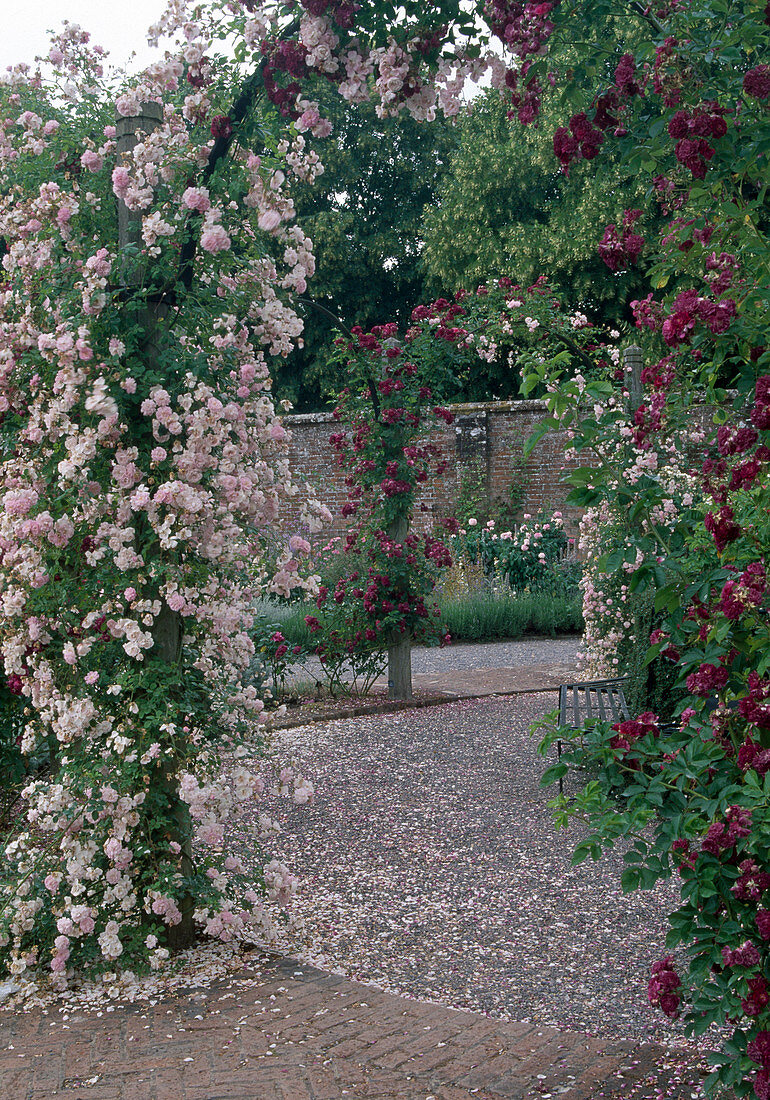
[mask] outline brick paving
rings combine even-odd
[[[117,1005],[112,1013],[73,1012],[65,1022],[58,1010],[0,1013],[0,1094],[4,1100],[210,1100],[340,1100],[344,1097],[384,1100],[540,1100],[549,1096],[567,1100],[596,1100],[653,1072],[660,1052],[656,1046],[599,1040],[532,1024],[508,1023],[457,1010],[398,997],[285,958],[258,955],[242,971],[207,988],[195,988],[154,1004]]]

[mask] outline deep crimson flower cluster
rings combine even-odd
[[[717,439],[719,452],[724,456],[744,453],[758,441],[758,434],[754,429],[747,426],[737,428],[727,425],[723,425],[718,428]]]
[[[735,897],[748,901],[759,901],[764,893],[770,888],[770,873],[762,870],[755,860],[750,858],[742,861],[739,865],[740,876],[732,886],[731,891]]]
[[[770,697],[770,679],[766,676],[760,677],[756,670],[748,674],[747,683],[749,694],[740,701],[738,709],[741,716],[749,723],[763,729],[770,729],[770,705],[767,701]]]
[[[653,434],[659,432],[663,427],[666,402],[665,392],[659,391],[650,394],[636,410],[634,414],[634,425],[632,437],[637,447],[642,450],[648,450],[652,445],[649,437]]]
[[[412,487],[408,482],[394,478],[386,478],[380,483],[380,487],[385,497],[391,498],[399,494],[407,494],[412,491]]]
[[[642,216],[642,210],[624,210],[622,225],[620,229],[613,223],[606,226],[604,233],[598,247],[598,253],[606,265],[613,271],[624,270],[637,262],[645,242],[643,236],[633,232],[634,223]]]
[[[565,170],[569,167],[572,162],[580,157],[587,160],[592,160],[598,155],[599,149],[604,140],[604,132],[590,120],[585,112],[579,112],[569,120],[569,129],[560,126],[554,134],[553,143],[554,152]]]
[[[768,447],[759,448],[750,459],[732,469],[728,489],[732,491],[749,488],[761,473],[763,461],[767,461],[768,455]]]
[[[301,6],[313,16],[325,16],[344,29],[348,29],[353,26],[355,14],[360,10],[360,4],[355,3],[337,2],[333,0],[300,0]]]
[[[675,347],[689,341],[695,329],[697,321],[704,323],[713,335],[724,333],[730,326],[736,314],[736,303],[731,297],[718,301],[699,295],[696,290],[688,290],[679,294],[673,304],[671,313],[662,324],[662,334],[667,346]]]
[[[755,977],[748,979],[747,983],[749,991],[748,997],[742,999],[741,1003],[744,1013],[749,1017],[759,1015],[767,1006],[770,1001],[770,997],[766,980],[761,974]]]
[[[761,64],[750,70],[744,75],[743,82],[743,89],[746,94],[754,98],[761,99],[767,99],[770,95],[770,67],[766,64]]]
[[[761,430],[766,430],[770,429],[770,375],[766,375],[759,378],[756,384],[755,393],[755,403],[751,415],[752,424],[757,428]]]
[[[677,1017],[681,998],[679,994],[675,992],[681,985],[681,980],[674,968],[674,961],[672,956],[666,956],[665,958],[654,963],[651,968],[651,977],[648,984],[648,998],[651,1004],[660,1008],[669,1017]]]
[[[693,178],[705,178],[707,162],[714,156],[714,149],[705,138],[718,139],[727,133],[727,124],[724,118],[725,109],[712,102],[707,102],[692,111],[684,110],[677,110],[668,123],[668,134],[677,141],[675,154],[678,161],[691,171]]]
[[[735,967],[739,966],[744,967],[753,967],[758,965],[760,961],[760,954],[755,944],[747,940],[739,948],[731,949],[726,947],[722,949],[722,958],[725,966]]]
[[[466,311],[459,303],[465,296],[465,292],[458,292],[457,301],[451,302],[444,298],[439,298],[429,305],[421,305],[414,308],[411,314],[411,319],[417,322],[439,318],[439,323],[436,329],[436,335],[446,339],[445,333],[454,328],[451,323],[456,317],[465,315]],[[454,331],[464,331],[458,329]]]
[[[652,292],[645,299],[631,301],[631,307],[637,328],[648,328],[653,331],[659,331],[663,323],[663,305],[653,299]]]
[[[633,743],[648,734],[659,735],[659,725],[657,716],[652,712],[647,711],[641,714],[635,719],[614,724],[611,728],[617,732],[610,742],[611,747],[615,750],[623,752],[627,751]]]
[[[697,671],[689,675],[686,682],[687,688],[691,694],[703,697],[714,695],[725,687],[729,679],[729,671],[725,666],[708,663],[702,663]]]
[[[301,89],[301,81],[308,77],[309,71],[306,63],[307,49],[301,42],[290,40],[283,40],[272,45],[266,41],[262,43],[262,51],[266,58],[263,68],[263,83],[268,98],[278,109],[283,116],[295,119],[299,117],[299,113],[293,106]],[[293,78],[285,85],[280,85],[276,79],[276,73],[284,73]]]
[[[689,840],[684,838],[680,838],[673,841],[671,847],[671,853],[677,864],[681,873],[686,870],[694,868],[697,861],[697,852],[692,850]]]
[[[733,283],[739,266],[736,258],[732,253],[722,252],[718,256],[713,252],[706,261],[706,268],[709,273],[706,277],[711,289],[712,294],[718,297],[725,293]]]
[[[747,608],[760,606],[767,587],[767,580],[764,562],[758,561],[749,564],[738,580],[728,580],[722,590],[720,600],[720,609],[727,619],[737,620]]]
[[[12,674],[6,678],[6,687],[11,694],[18,695],[22,694],[23,688],[23,680],[18,674]]]
[[[760,1031],[754,1039],[748,1043],[746,1050],[747,1056],[761,1067],[754,1079],[753,1084],[758,1100],[770,1100],[770,1031]]]
[[[675,379],[675,368],[672,356],[667,356],[655,363],[644,367],[641,374],[641,382],[655,390],[668,390]]]
[[[197,89],[207,86],[212,82],[213,74],[213,69],[208,58],[202,57],[197,63],[191,64],[187,70],[186,79],[191,86]]]
[[[735,847],[739,840],[751,835],[752,814],[750,810],[737,806],[730,806],[725,810],[725,822],[715,822],[710,825],[702,842],[702,850],[716,856]]]
[[[703,481],[702,481],[704,492],[711,496],[716,503],[724,504],[727,499],[727,481],[728,465],[723,458],[714,459],[708,458],[702,464]]]
[[[217,116],[212,119],[211,128],[211,135],[216,139],[230,137],[233,131],[232,123],[228,116]]]
[[[716,517],[711,511],[705,516],[704,525],[712,536],[718,551],[722,552],[728,544],[736,540],[741,535],[741,528],[735,521],[734,512],[730,506],[724,505]]]
[[[679,661],[681,654],[679,649],[673,645],[666,645],[660,652],[660,656],[668,660],[675,662]],[[660,629],[651,632],[649,639],[651,645],[655,645],[668,640],[670,636]]]
[[[571,162],[579,158],[591,160],[597,156],[605,137],[605,131],[613,129],[617,137],[625,131],[620,120],[623,108],[634,95],[643,95],[642,88],[637,79],[635,58],[628,53],[623,55],[615,70],[615,84],[604,93],[596,98],[593,104],[593,118],[589,119],[587,112],[579,112],[569,120],[569,129],[560,126],[554,134],[553,145],[555,154],[566,172]]]
[[[540,112],[542,101],[542,86],[535,75],[525,79],[528,66],[526,61],[522,67],[522,77],[521,81],[518,73],[513,70],[508,70],[505,78],[506,86],[510,89],[512,108],[507,114],[510,120],[515,113],[521,125],[528,125],[536,119]]]
[[[737,760],[739,766],[743,771],[754,770],[760,776],[764,776],[770,769],[770,749],[765,749],[755,743],[749,736],[746,741],[739,747]],[[767,936],[763,938],[770,938],[770,911],[768,911]]]
[[[517,0],[489,0],[484,9],[492,31],[514,54],[523,60],[530,55],[543,55],[546,51],[546,45],[554,29],[554,25],[549,18],[551,13],[559,4],[561,0],[551,0],[539,3],[522,3]]]

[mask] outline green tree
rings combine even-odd
[[[626,318],[626,303],[649,292],[641,264],[624,273],[610,271],[597,252],[597,244],[607,223],[621,221],[623,209],[645,207],[645,185],[621,170],[616,159],[605,155],[593,162],[581,161],[565,176],[554,156],[552,138],[560,116],[552,103],[544,103],[539,125],[525,127],[507,117],[509,108],[494,89],[471,104],[460,119],[457,145],[441,184],[438,200],[426,213],[424,261],[434,289],[449,291],[474,287],[492,275],[505,273],[521,284],[530,286],[541,273],[594,319],[615,325]]]
[[[295,350],[275,378],[275,395],[292,400],[299,409],[319,408],[326,396],[339,388],[327,365],[333,330],[340,320],[348,329],[357,324],[365,328],[385,320],[406,321],[414,304],[425,299],[424,274],[421,258],[423,209],[435,200],[454,140],[454,124],[441,116],[429,127],[408,116],[378,118],[373,103],[347,105],[332,91],[321,87],[322,113],[333,122],[333,136],[317,144],[325,171],[315,183],[299,188],[295,197],[298,221],[315,245],[316,271],[305,300],[304,347]]]

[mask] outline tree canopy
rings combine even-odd
[[[471,103],[460,115],[458,141],[440,185],[438,201],[426,211],[424,260],[428,275],[446,291],[470,288],[496,274],[506,274],[523,285],[530,285],[542,274],[571,297],[574,305],[609,323],[625,320],[628,300],[648,292],[641,268],[620,273],[611,271],[597,253],[597,245],[608,222],[620,221],[624,208],[645,206],[645,185],[624,173],[615,158],[605,157],[592,163],[582,161],[565,176],[553,154],[553,133],[560,117],[553,102],[545,106],[538,126],[523,127],[508,117],[509,109],[494,89]]]
[[[327,366],[333,330],[338,323],[348,328],[390,321],[407,322],[411,308],[424,297],[424,271],[421,257],[424,207],[434,201],[455,140],[453,123],[441,117],[428,127],[407,115],[379,118],[372,102],[346,105],[339,96],[321,88],[322,106],[333,127],[332,136],[317,145],[325,171],[312,185],[298,187],[295,197],[298,221],[314,243],[316,270],[302,303],[304,318],[303,343],[275,373],[276,395],[290,399],[300,408],[318,408],[339,382],[333,369]]]

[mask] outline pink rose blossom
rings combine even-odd
[[[231,240],[227,233],[222,226],[214,225],[205,229],[201,235],[200,243],[202,248],[209,253],[215,253],[227,250],[231,247]]]

